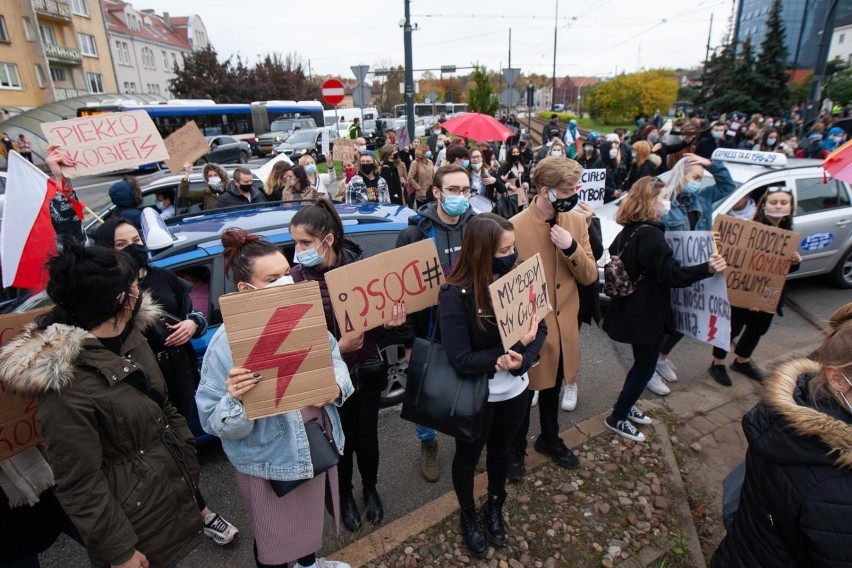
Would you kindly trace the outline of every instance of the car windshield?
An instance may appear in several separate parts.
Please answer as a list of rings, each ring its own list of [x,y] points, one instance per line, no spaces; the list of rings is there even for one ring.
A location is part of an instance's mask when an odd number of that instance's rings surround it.
[[[376,128],[376,121],[374,120],[365,120],[363,124],[363,129],[366,130],[375,130]]]
[[[294,133],[288,138],[286,142],[290,144],[308,143],[312,143],[315,138],[315,133],[311,131],[300,130]]]
[[[273,121],[270,127],[270,131],[290,131],[294,129],[295,121],[287,119],[289,120],[277,120]]]

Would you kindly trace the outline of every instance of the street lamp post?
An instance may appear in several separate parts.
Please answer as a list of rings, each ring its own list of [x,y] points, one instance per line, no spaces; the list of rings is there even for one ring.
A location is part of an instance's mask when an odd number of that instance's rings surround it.
[[[404,28],[405,75],[405,85],[406,125],[409,143],[413,140],[415,133],[414,106],[414,90],[413,67],[412,40],[412,29],[410,13],[410,0],[404,0],[404,11],[405,15]]]

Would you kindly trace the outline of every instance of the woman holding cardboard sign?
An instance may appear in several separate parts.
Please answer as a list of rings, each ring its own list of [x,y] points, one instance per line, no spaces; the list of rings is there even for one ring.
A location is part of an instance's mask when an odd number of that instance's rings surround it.
[[[352,385],[335,339],[329,335],[336,381],[341,393],[338,397],[325,403],[280,415],[250,420],[241,399],[260,382],[260,374],[244,368],[235,368],[224,324],[212,338],[204,357],[201,382],[196,394],[200,422],[205,431],[221,438],[224,451],[236,469],[237,484],[251,518],[255,539],[255,559],[258,567],[285,566],[296,559],[298,567],[348,568],[348,564],[317,558],[315,553],[322,545],[324,503],[329,495],[337,520],[339,508],[336,479],[337,466],[314,475],[314,450],[309,442],[308,423],[315,422],[331,434],[334,446],[340,451],[345,441],[336,408],[352,393]],[[289,262],[276,247],[261,237],[232,227],[222,234],[226,271],[240,292],[292,283]]]
[[[732,341],[739,336],[735,350],[735,359],[730,368],[760,383],[764,378],[764,373],[749,360],[762,336],[768,331],[774,316],[770,313],[731,306],[731,337]],[[757,205],[753,221],[784,230],[793,230],[793,215],[796,207],[792,189],[785,185],[769,186]],[[725,368],[724,363],[728,351],[714,346],[713,351],[713,360],[708,372],[715,381],[724,386],[732,386],[732,381]],[[797,251],[789,271],[794,272],[798,270],[802,259]],[[779,315],[783,306],[783,292],[777,308]]]
[[[506,529],[503,523],[502,508],[507,495],[505,490],[511,445],[524,419],[529,401],[527,371],[537,359],[547,334],[547,325],[534,314],[525,335],[507,352],[503,347],[489,291],[490,283],[513,270],[518,258],[514,227],[510,222],[495,214],[481,213],[468,223],[457,263],[440,292],[438,313],[441,341],[453,368],[460,374],[489,373],[489,402],[485,405],[481,436],[470,442],[457,439],[452,469],[453,485],[461,510],[461,529],[464,542],[474,556],[481,558],[488,554],[488,542],[501,547],[507,543]],[[488,499],[482,509],[485,532],[481,532],[474,494],[474,478],[475,468],[482,451],[487,446]]]
[[[360,246],[344,237],[343,225],[331,201],[319,198],[316,203],[305,207],[295,214],[290,223],[290,233],[295,245],[295,259],[298,263],[291,272],[295,281],[311,280],[319,282],[328,330],[340,341],[340,350],[349,369],[356,394],[340,408],[340,416],[347,444],[339,466],[339,490],[343,507],[342,518],[344,526],[353,532],[360,527],[361,519],[353,494],[352,478],[355,454],[362,480],[367,519],[372,525],[383,521],[383,506],[377,491],[379,455],[378,422],[380,394],[387,384],[387,368],[372,334],[343,335],[337,324],[325,280],[328,271],[362,260],[364,253]],[[406,313],[404,302],[394,304],[392,318],[384,327],[396,327],[405,323]]]

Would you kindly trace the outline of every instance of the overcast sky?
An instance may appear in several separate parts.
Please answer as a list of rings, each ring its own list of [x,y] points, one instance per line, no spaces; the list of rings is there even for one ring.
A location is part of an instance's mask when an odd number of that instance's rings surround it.
[[[349,77],[351,65],[366,64],[373,68],[379,63],[404,64],[403,29],[398,25],[404,17],[404,0],[253,0],[249,2],[180,0],[130,0],[136,9],[153,8],[159,15],[166,9],[173,17],[198,13],[206,25],[210,39],[221,57],[238,53],[253,63],[259,55],[275,51],[283,53],[295,51],[311,63],[312,72]],[[557,75],[604,75],[655,67],[693,67],[704,60],[711,15],[713,19],[711,48],[720,45],[728,26],[733,0],[589,0],[585,2],[559,1],[557,61]],[[492,69],[509,66],[509,28],[512,32],[512,66],[528,72],[551,74],[556,0],[415,0],[411,2],[412,22],[420,27],[413,34],[414,69],[435,68],[444,65],[468,66],[475,61]]]

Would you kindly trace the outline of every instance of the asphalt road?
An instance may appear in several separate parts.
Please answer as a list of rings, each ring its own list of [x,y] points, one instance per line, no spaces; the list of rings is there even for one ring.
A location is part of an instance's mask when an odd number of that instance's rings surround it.
[[[442,475],[439,483],[428,483],[421,476],[419,470],[419,445],[413,425],[400,419],[398,406],[382,410],[379,423],[381,454],[379,491],[385,504],[385,522],[391,521],[452,490],[449,472],[454,448],[453,440],[441,435],[439,443]],[[183,568],[206,568],[224,566],[253,567],[251,528],[235,484],[233,470],[216,442],[203,446],[199,451],[202,467],[201,488],[211,508],[220,513],[240,529],[242,533],[235,543],[222,548],[206,538],[179,566]],[[789,297],[803,312],[787,308],[785,317],[777,317],[769,333],[758,347],[753,359],[758,363],[798,351],[819,341],[820,333],[813,323],[825,320],[833,310],[852,299],[852,292],[831,287],[820,278],[789,283]],[[579,377],[579,404],[574,412],[560,412],[560,426],[564,429],[609,409],[614,402],[631,361],[629,346],[612,342],[599,328],[584,326],[581,332],[582,365]],[[710,347],[700,342],[684,339],[672,353],[680,380],[672,389],[688,388],[690,383],[704,378],[711,358]],[[63,536],[54,546],[40,557],[44,568],[67,568],[87,565],[85,553],[78,544]],[[323,553],[333,557],[333,552],[367,533],[367,527],[352,535],[342,527],[337,538],[332,522],[327,521]],[[537,410],[533,409],[531,437],[539,431]],[[356,478],[356,500],[362,505],[358,482]],[[733,380],[749,380],[732,372]],[[644,397],[655,398],[648,390]]]

